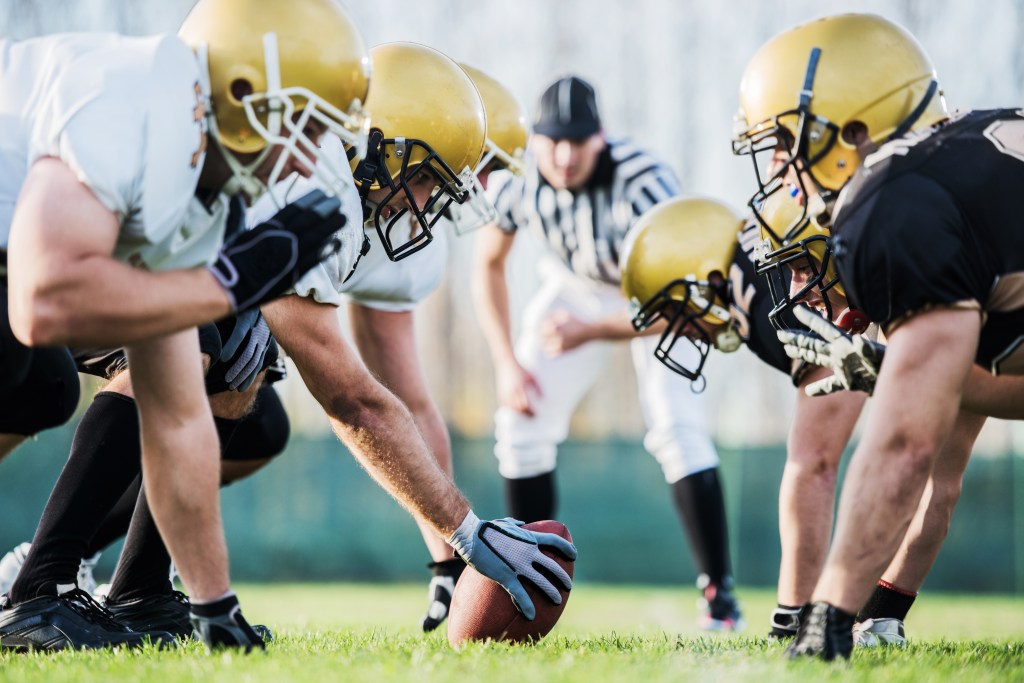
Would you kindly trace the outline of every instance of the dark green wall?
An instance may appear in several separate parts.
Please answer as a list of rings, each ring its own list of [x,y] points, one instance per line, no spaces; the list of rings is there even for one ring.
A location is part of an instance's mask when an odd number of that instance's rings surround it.
[[[224,490],[224,510],[235,578],[247,580],[345,579],[384,580],[424,578],[428,559],[412,520],[372,482],[337,441],[296,437],[285,454],[253,478]],[[572,531],[581,552],[576,576],[594,581],[669,583],[693,581],[694,571],[659,468],[635,441],[614,440],[594,443],[574,442],[562,448],[559,471],[560,517]],[[1014,489],[1024,490],[1022,458],[975,458],[968,469],[963,496],[949,538],[926,587],[937,589],[1013,591],[1023,587],[1022,566],[1015,567],[1015,538],[1024,540],[1020,519],[1015,522]],[[777,494],[784,454],[781,448],[721,452],[737,578],[741,584],[770,586],[775,582],[779,555],[777,536]],[[30,538],[49,490],[62,465],[70,443],[71,427],[45,433],[0,464],[0,487],[4,511],[0,532],[0,549]],[[503,515],[500,484],[487,440],[456,440],[457,481],[467,493],[481,517]],[[100,567],[109,570],[114,553],[108,553]]]

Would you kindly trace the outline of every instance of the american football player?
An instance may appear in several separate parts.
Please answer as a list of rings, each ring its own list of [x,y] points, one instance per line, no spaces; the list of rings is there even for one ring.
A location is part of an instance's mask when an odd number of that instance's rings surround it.
[[[477,235],[473,285],[477,313],[495,365],[499,407],[495,417],[496,454],[511,515],[531,522],[554,516],[557,446],[567,437],[571,415],[589,387],[599,377],[613,340],[630,340],[647,430],[644,446],[659,462],[698,567],[701,596],[700,625],[708,630],[735,630],[742,626],[741,610],[733,592],[724,504],[718,472],[718,456],[705,427],[702,398],[650,356],[654,339],[637,337],[629,322],[627,304],[619,290],[618,255],[630,226],[647,208],[678,193],[678,181],[668,165],[629,141],[605,136],[593,87],[578,76],[566,76],[551,84],[542,95],[531,143],[534,158],[522,178],[493,178],[488,190],[499,217]],[[522,336],[512,345],[505,263],[518,232],[530,229],[547,247],[538,269],[543,283],[525,310]]]
[[[125,347],[142,427],[142,457],[154,513],[194,599],[194,613],[209,644],[261,646],[241,615],[228,581],[227,559],[217,500],[217,436],[204,393],[195,326],[277,297],[328,252],[333,234],[343,223],[336,199],[321,192],[257,229],[223,242],[230,195],[251,200],[261,185],[285,174],[315,174],[316,138],[326,129],[358,141],[363,136],[347,111],[366,96],[368,60],[346,13],[329,0],[301,0],[280,13],[250,0],[203,0],[192,10],[180,36],[131,38],[107,34],[65,34],[21,41],[0,41],[0,107],[6,124],[0,136],[6,173],[0,185],[0,246],[5,253],[2,395],[5,452],[26,435],[63,421],[74,404],[77,380],[67,347]],[[0,608],[0,646],[53,649],[139,643],[146,637],[119,625],[73,582],[81,552],[71,552],[67,570],[43,548],[33,548],[26,562],[47,569],[30,583],[17,581]],[[322,73],[350,75],[326,85]],[[321,29],[311,39],[308,27]]]
[[[742,129],[735,146],[756,156],[782,152],[783,169],[760,181],[762,196],[796,187],[810,216],[818,206],[829,212],[833,240],[825,245],[853,306],[881,327],[889,343],[874,388],[875,406],[847,474],[833,544],[789,656],[849,657],[854,616],[867,602],[876,580],[893,558],[905,536],[940,451],[956,421],[972,365],[977,364],[994,374],[1019,374],[1018,348],[1022,330],[1021,303],[1014,289],[1023,249],[1007,218],[1015,212],[1011,193],[1000,190],[1024,175],[1016,132],[1024,126],[1018,110],[971,111],[948,115],[929,56],[906,30],[881,16],[855,14],[828,17],[792,28],[767,42],[751,59],[741,85]],[[911,386],[916,400],[906,401]]]
[[[553,545],[563,554],[574,555],[572,545],[522,530],[510,522],[480,522],[470,511],[444,471],[438,468],[405,407],[367,372],[343,339],[335,311],[363,244],[357,190],[348,176],[343,205],[353,215],[338,238],[356,248],[343,247],[300,280],[277,308],[263,308],[266,320],[258,312],[238,340],[230,324],[219,335],[224,347],[246,349],[239,357],[221,354],[211,344],[207,355],[216,359],[207,376],[208,389],[218,386],[209,399],[220,426],[227,431],[248,408],[273,350],[251,351],[258,330],[273,331],[328,414],[338,434],[377,480],[419,517],[429,518],[429,532],[444,531],[463,559],[508,587],[521,609],[532,618],[533,606],[519,581],[525,576],[556,600],[558,591],[533,568],[554,563],[541,557],[536,544]],[[485,137],[484,108],[472,83],[455,63],[433,49],[411,44],[391,44],[371,51],[377,66],[375,87],[381,100],[405,114],[375,119],[388,140],[409,140],[423,155],[421,165],[471,165],[481,156]],[[191,634],[188,599],[174,591],[167,578],[169,559],[151,522],[144,497],[138,501],[124,552],[105,604],[119,620],[135,628],[159,628],[181,636]],[[404,192],[388,194],[376,204],[376,216],[391,220],[388,230],[400,225],[413,232],[422,228],[417,212],[435,196],[434,183],[420,180],[430,174],[414,166],[402,168],[393,183]],[[68,535],[71,523],[80,539],[89,539],[109,508],[87,513],[91,528],[77,515],[71,517],[62,497],[54,493],[43,519],[57,520],[36,534],[35,542],[52,544]],[[292,206],[293,195],[303,199],[323,181],[299,176],[282,180],[253,210],[249,220],[257,226],[264,217],[274,215],[279,205]],[[102,396],[115,398],[95,410],[94,439],[103,442],[117,405],[131,401],[130,370],[115,377]],[[418,112],[419,90],[450,92],[442,122]],[[225,479],[251,474],[263,461],[236,463],[225,453]],[[96,452],[84,449],[71,454],[77,467],[97,469]],[[342,161],[346,155],[338,138],[327,138],[322,152]],[[415,89],[396,72],[412,68],[420,77]],[[491,534],[503,534],[511,540],[491,552]],[[390,363],[404,362],[387,354],[388,349],[374,350]],[[411,220],[396,224],[394,217],[410,210]],[[461,201],[465,192],[457,188],[448,188]],[[555,572],[556,581],[569,582],[563,572]],[[128,438],[118,429],[118,436],[129,449]],[[503,559],[508,551],[521,553],[510,560]],[[532,552],[522,553],[521,547],[532,542]],[[235,435],[223,439],[229,450]],[[346,176],[348,165],[340,165],[340,176]],[[133,479],[118,475],[125,486]],[[255,347],[269,344],[265,336]]]

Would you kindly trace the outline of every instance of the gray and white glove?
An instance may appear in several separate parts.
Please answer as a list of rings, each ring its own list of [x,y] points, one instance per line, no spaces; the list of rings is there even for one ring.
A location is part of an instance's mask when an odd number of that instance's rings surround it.
[[[269,328],[259,309],[255,308],[241,312],[235,316],[235,326],[227,339],[223,341],[221,354],[217,360],[223,364],[231,363],[230,367],[223,371],[223,381],[231,389],[244,392],[251,386],[263,365],[264,360],[273,341]]]
[[[536,617],[536,609],[521,581],[525,579],[531,582],[555,604],[560,604],[562,599],[559,590],[537,568],[542,568],[554,576],[566,591],[571,589],[572,581],[565,571],[552,559],[541,552],[540,546],[549,546],[568,560],[575,560],[577,553],[572,543],[555,534],[530,531],[522,528],[524,522],[510,518],[482,521],[470,510],[460,527],[446,540],[468,564],[485,576],[499,583],[510,595],[517,609],[530,621]]]
[[[251,330],[245,350],[238,357],[234,364],[225,372],[225,379],[230,388],[243,392],[248,390],[259,373],[272,341],[270,330],[263,316],[259,315],[255,324]]]
[[[833,370],[833,375],[810,384],[804,389],[809,396],[821,396],[844,390],[862,391],[872,395],[884,355],[885,345],[873,341],[862,335],[851,335],[824,318],[804,307],[800,306],[793,309],[797,319],[812,331],[783,330],[777,333],[779,340],[783,343],[787,356]]]

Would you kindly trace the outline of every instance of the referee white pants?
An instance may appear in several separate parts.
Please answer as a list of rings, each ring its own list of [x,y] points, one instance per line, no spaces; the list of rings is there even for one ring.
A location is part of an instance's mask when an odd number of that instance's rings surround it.
[[[571,416],[583,396],[605,369],[612,342],[592,341],[556,357],[550,357],[543,351],[538,330],[542,321],[557,310],[565,310],[583,321],[592,321],[629,308],[618,287],[575,276],[560,264],[541,264],[543,284],[525,310],[522,331],[516,345],[518,362],[537,379],[544,394],[533,399],[535,417],[529,417],[507,408],[499,408],[495,416],[496,438],[495,452],[502,477],[513,479],[529,478],[553,471],[556,466],[557,446],[567,438]],[[655,334],[631,340],[632,358],[638,382],[639,398],[647,431],[643,447],[660,462],[666,482],[671,484],[689,475],[718,466],[719,458],[706,426],[705,406],[702,395],[693,393],[688,380],[665,367],[653,354],[658,338]]]

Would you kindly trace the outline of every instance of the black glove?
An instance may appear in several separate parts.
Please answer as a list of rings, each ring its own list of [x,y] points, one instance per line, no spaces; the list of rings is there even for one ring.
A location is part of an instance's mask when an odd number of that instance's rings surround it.
[[[298,279],[317,264],[338,250],[340,243],[333,235],[346,224],[346,216],[340,211],[341,203],[337,197],[326,195],[322,190],[315,190],[282,209],[269,220],[235,236],[221,247],[217,260],[208,268],[228,294],[234,311],[246,310],[277,297],[293,286]]]

